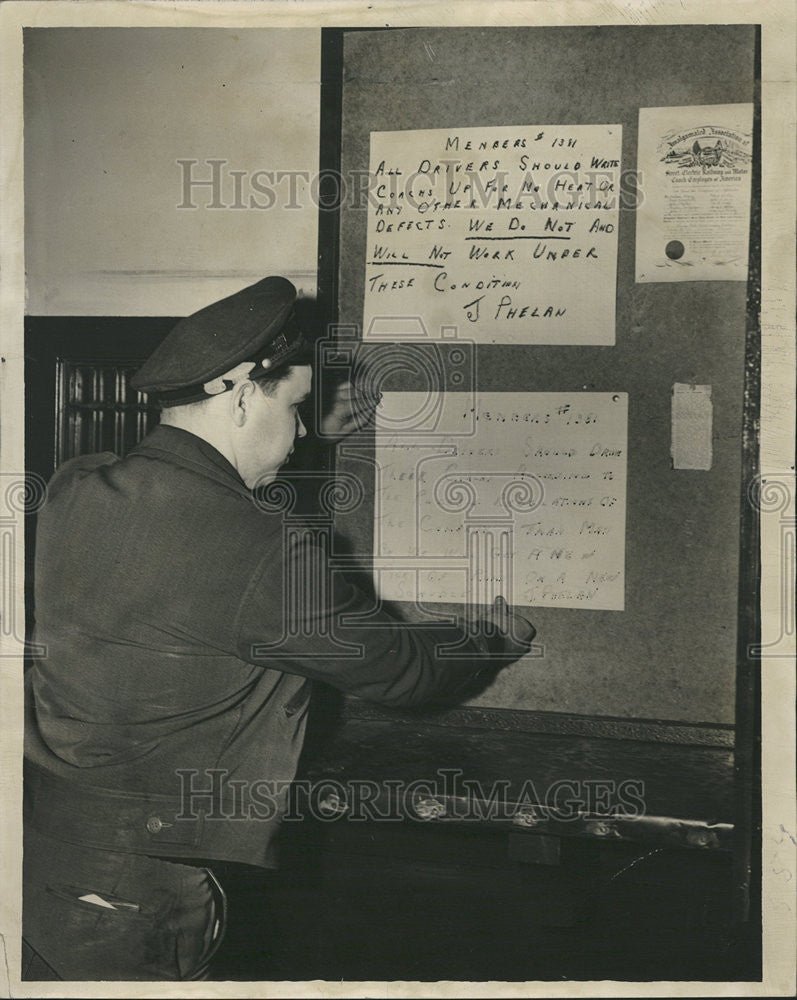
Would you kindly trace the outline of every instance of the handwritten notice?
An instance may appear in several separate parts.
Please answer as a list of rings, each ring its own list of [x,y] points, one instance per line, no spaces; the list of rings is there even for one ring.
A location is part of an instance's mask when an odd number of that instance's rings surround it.
[[[442,395],[434,430],[429,429],[427,395],[420,392],[385,393],[377,424],[374,574],[383,599],[423,603],[490,604],[498,593],[517,605],[616,610],[624,609],[625,532],[627,448],[627,393],[480,393],[476,399],[466,392]],[[406,432],[416,414],[424,418],[416,436]]]
[[[643,195],[637,211],[636,276],[637,282],[663,282],[709,280],[743,281],[747,279],[752,152],[752,104],[639,109],[639,188]]]
[[[402,339],[398,317],[419,316],[432,337],[453,326],[460,335],[481,343],[607,345],[615,343],[616,263],[622,127],[618,125],[544,126],[371,132],[369,206],[368,211],[363,332],[365,339]]]

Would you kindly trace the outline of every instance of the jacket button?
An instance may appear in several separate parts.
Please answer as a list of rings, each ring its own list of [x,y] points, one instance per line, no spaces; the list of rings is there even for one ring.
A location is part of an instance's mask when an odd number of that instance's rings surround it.
[[[151,816],[146,823],[146,827],[149,833],[156,834],[162,830],[164,824],[158,816]]]

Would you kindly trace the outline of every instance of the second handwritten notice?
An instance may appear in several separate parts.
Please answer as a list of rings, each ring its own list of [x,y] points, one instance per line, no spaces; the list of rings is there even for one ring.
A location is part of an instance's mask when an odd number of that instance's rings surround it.
[[[511,604],[616,611],[624,608],[628,396],[624,392],[526,393],[499,392],[443,394],[434,408],[424,392],[386,393],[377,416],[374,572],[383,599],[413,602],[489,605],[499,593]]]
[[[401,339],[402,318],[419,317],[431,337],[455,326],[459,335],[483,343],[614,345],[618,214],[622,129],[620,125],[525,126],[371,132],[363,331],[365,339]]]

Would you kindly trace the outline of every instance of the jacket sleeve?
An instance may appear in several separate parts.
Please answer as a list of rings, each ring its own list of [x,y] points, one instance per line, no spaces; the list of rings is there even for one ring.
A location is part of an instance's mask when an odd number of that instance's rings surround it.
[[[367,700],[396,707],[463,700],[473,690],[475,674],[496,664],[485,638],[469,635],[454,623],[413,624],[400,621],[330,567],[320,546],[301,542],[262,560],[243,597],[236,623],[238,656],[245,661],[318,680]]]

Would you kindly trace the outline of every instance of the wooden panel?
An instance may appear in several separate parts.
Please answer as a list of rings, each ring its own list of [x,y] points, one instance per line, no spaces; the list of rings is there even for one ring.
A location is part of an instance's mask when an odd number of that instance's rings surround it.
[[[330,819],[374,820],[380,831],[401,816],[428,823],[474,827],[483,823],[496,828],[592,839],[634,840],[663,845],[730,850],[733,827],[733,754],[729,748],[656,744],[572,736],[439,727],[420,720],[399,725],[389,721],[349,720],[339,732],[316,743],[312,733],[307,751],[307,776],[314,781],[306,807],[313,810],[323,798]],[[365,798],[378,785],[380,792],[372,801]]]
[[[479,706],[721,724],[733,724],[739,571],[746,307],[745,283],[699,282],[636,285],[634,279],[635,214],[630,204],[620,211],[618,263],[616,347],[478,346],[478,388],[483,391],[623,391],[629,393],[629,436],[625,612],[530,609],[545,654],[507,669],[478,702]],[[746,26],[632,28],[457,28],[345,33],[343,57],[341,168],[344,177],[368,169],[370,131],[539,123],[562,124],[621,123],[623,130],[622,166],[635,169],[638,111],[643,106],[718,104],[754,101],[755,28]],[[670,400],[674,382],[711,384],[714,409],[714,463],[710,472],[673,471],[670,462]],[[363,307],[366,211],[342,206],[338,315],[343,324],[360,324]],[[366,505],[339,523],[355,550],[368,557],[374,510]],[[341,457],[339,468],[368,478],[368,463]],[[406,391],[418,387],[399,372],[382,387]]]

